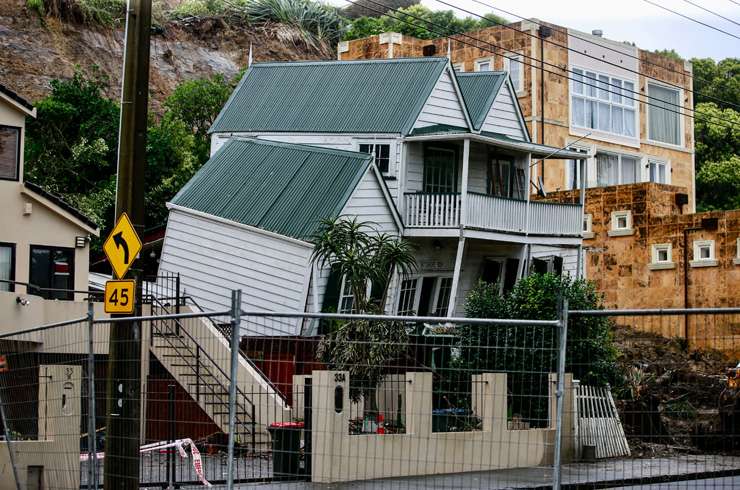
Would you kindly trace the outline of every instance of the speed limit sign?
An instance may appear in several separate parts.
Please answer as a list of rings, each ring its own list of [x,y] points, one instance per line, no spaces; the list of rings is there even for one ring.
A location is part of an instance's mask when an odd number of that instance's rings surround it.
[[[112,280],[105,283],[104,312],[111,314],[133,314],[134,310],[134,302],[136,287],[135,280]]]

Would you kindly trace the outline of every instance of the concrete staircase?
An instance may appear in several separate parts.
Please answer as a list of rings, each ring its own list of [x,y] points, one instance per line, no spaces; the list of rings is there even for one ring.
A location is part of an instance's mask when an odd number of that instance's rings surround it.
[[[228,433],[230,349],[224,335],[209,318],[191,318],[182,320],[157,320],[152,322],[150,351],[201,408],[224,433]],[[290,420],[290,410],[281,395],[259,371],[240,354],[237,381],[236,423],[235,432],[239,443],[249,445],[263,445],[269,441],[268,427],[270,423]]]

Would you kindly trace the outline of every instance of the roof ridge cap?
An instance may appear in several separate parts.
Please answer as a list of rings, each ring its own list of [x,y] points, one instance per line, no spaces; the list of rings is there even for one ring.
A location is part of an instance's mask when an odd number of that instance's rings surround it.
[[[385,59],[367,59],[345,60],[306,60],[284,61],[266,61],[253,63],[250,68],[263,67],[272,66],[270,67],[281,66],[299,66],[322,65],[357,64],[387,64],[401,62],[415,63],[448,61],[446,57],[436,57],[404,57]]]

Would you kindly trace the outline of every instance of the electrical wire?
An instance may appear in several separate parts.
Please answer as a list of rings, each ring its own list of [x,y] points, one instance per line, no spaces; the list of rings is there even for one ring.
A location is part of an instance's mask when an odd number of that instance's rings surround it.
[[[700,5],[690,0],[683,0],[684,2],[718,17],[734,24],[740,26],[740,23],[737,22],[732,19],[731,19]]]
[[[516,52],[510,49],[503,48],[490,42],[479,39],[465,33],[455,34],[451,36],[422,25],[413,23],[405,19],[389,14],[389,12],[398,12],[398,9],[389,8],[384,4],[371,0],[366,1],[380,6],[388,10],[384,11],[372,7],[364,3],[364,7],[377,13],[383,14],[413,27],[423,27],[442,38],[456,36],[460,36],[474,40],[478,43],[486,44],[496,49],[490,49],[483,48],[479,45],[456,38],[455,41],[500,55],[506,58],[534,68],[540,68],[539,64],[552,66],[559,70],[571,72],[551,63],[545,62],[533,57]],[[707,120],[713,120],[724,127],[735,128],[734,123],[728,126],[725,120],[704,114],[694,109],[689,109],[674,103],[647,96],[647,101],[625,95],[624,92],[632,93],[641,96],[639,92],[622,88],[612,84],[599,81],[590,77],[583,76],[589,80],[593,80],[598,83],[620,88],[620,92],[615,92],[597,85],[578,80],[582,85],[596,88],[610,94],[618,95],[626,99],[644,103],[649,106],[654,106],[664,110],[694,119]],[[527,63],[497,52],[497,50],[510,52],[523,57],[536,61],[538,65]],[[666,104],[693,111],[696,115],[689,114],[681,111],[667,108],[662,105],[651,102],[648,99],[654,99]],[[438,26],[438,24],[406,12],[401,12],[401,15],[419,20],[433,26]],[[544,72],[569,80],[576,81],[570,76],[543,68]],[[350,4],[359,5],[355,0],[345,0]]]
[[[684,18],[688,20],[719,32],[734,38],[740,40],[740,36],[734,34],[701,21],[684,14],[676,11],[657,3],[650,0],[643,0],[644,2]]]
[[[578,53],[581,55],[619,68],[674,87],[679,88],[688,92],[702,96],[725,106],[734,108],[740,110],[740,105],[729,102],[708,94],[679,86],[619,65],[586,53],[583,53],[568,46],[546,38],[543,41],[561,48]],[[701,81],[711,82],[701,77],[696,77],[674,69],[669,68],[661,64],[642,59],[638,56],[623,52],[605,44],[601,44],[589,39],[572,34],[568,31],[568,35],[587,43],[619,54],[637,60],[638,62],[658,67],[664,70]],[[505,23],[496,22],[495,20],[450,4],[443,0],[434,0],[445,5],[446,5],[466,13],[483,19],[511,30],[539,39],[539,37],[525,30],[516,28]],[[481,0],[471,0],[488,8],[493,9],[526,21],[531,22],[541,27],[542,23],[493,6]]]

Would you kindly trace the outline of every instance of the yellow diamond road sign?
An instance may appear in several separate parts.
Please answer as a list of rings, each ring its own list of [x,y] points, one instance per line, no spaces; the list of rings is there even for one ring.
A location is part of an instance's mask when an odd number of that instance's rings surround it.
[[[104,312],[111,314],[132,314],[134,311],[134,303],[136,286],[135,285],[135,280],[111,280],[106,282],[105,286],[104,307]]]
[[[142,244],[127,214],[122,213],[113,229],[103,245],[103,249],[106,255],[116,277],[120,279],[124,277],[126,273],[142,248]]]

